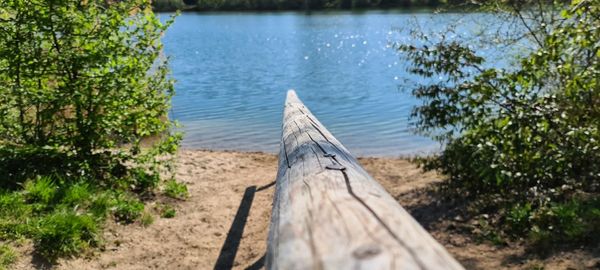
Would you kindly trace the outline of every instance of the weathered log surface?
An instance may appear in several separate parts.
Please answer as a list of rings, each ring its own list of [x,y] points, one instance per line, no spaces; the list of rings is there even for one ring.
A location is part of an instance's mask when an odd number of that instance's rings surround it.
[[[414,220],[359,164],[343,145],[319,122],[297,97],[294,91],[290,90],[287,95],[284,112],[278,174],[268,242],[266,263],[267,269],[463,269],[461,265]]]

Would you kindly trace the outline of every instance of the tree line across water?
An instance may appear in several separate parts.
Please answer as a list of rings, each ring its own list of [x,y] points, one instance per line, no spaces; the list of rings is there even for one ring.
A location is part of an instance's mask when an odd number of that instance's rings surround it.
[[[154,11],[196,10],[291,10],[308,10],[335,9],[360,9],[365,8],[424,7],[435,7],[446,4],[457,4],[465,1],[455,0],[451,1],[443,0],[210,0],[206,1],[198,0],[153,0]]]

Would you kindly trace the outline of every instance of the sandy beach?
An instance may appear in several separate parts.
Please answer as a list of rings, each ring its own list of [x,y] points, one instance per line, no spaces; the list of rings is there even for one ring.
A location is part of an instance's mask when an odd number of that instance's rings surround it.
[[[262,269],[277,167],[277,156],[272,154],[193,150],[181,150],[178,157],[177,179],[188,185],[190,196],[186,201],[158,197],[148,203],[147,208],[155,217],[154,223],[145,228],[141,224],[121,225],[111,223],[106,225],[104,232],[104,246],[93,253],[76,258],[60,260],[55,269],[224,269]],[[500,246],[474,239],[457,221],[457,210],[441,205],[425,191],[427,187],[441,181],[441,177],[434,173],[423,173],[416,165],[405,159],[393,158],[360,158],[361,165],[376,179],[441,243],[468,269],[530,269],[535,266],[544,265],[545,269],[590,269],[600,264],[597,257],[582,251],[572,251],[543,258],[531,257],[519,244]],[[51,267],[39,263],[32,254],[30,244],[24,242],[20,250],[25,253],[15,265],[16,269],[41,269]],[[172,204],[178,212],[173,219],[160,218],[157,209],[164,203]]]

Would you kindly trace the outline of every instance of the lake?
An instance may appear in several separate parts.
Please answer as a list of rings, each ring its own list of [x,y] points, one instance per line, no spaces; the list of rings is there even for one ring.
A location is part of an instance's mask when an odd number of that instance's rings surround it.
[[[412,108],[419,102],[410,95],[410,89],[421,80],[407,73],[405,62],[392,46],[395,41],[412,42],[407,32],[419,21],[419,27],[425,30],[441,30],[450,23],[459,21],[459,32],[472,31],[477,32],[483,22],[494,23],[495,15],[478,13],[466,14],[454,13],[433,15],[430,11],[414,12],[390,11],[369,11],[365,12],[317,12],[309,14],[296,12],[260,13],[182,13],[162,39],[177,83],[170,117],[179,121],[185,134],[183,148],[278,152],[281,132],[281,122],[284,100],[288,89],[295,89],[299,96],[324,125],[356,156],[374,156],[422,155],[440,150],[439,144],[413,133],[409,118]],[[169,13],[161,13],[161,18],[166,18]]]

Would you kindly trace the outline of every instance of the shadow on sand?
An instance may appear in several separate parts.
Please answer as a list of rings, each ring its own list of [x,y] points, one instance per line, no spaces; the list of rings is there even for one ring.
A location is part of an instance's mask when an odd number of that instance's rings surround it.
[[[233,267],[234,262],[241,240],[247,220],[254,199],[255,193],[269,188],[275,185],[275,181],[261,187],[251,186],[247,187],[242,198],[241,202],[228,233],[225,241],[220,251],[220,253],[214,267],[215,270],[230,269]],[[264,255],[246,269],[259,269],[263,268],[265,255]]]

